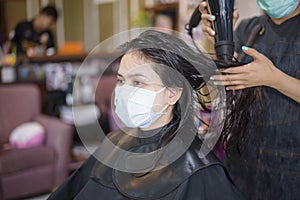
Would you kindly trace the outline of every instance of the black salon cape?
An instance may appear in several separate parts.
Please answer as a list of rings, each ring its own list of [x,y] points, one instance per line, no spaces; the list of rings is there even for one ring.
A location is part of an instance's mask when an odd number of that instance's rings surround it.
[[[144,176],[136,176],[132,174],[118,171],[110,168],[99,162],[94,156],[90,156],[88,160],[63,183],[49,198],[49,200],[66,200],[70,199],[91,200],[117,200],[140,199],[178,200],[200,200],[204,199],[211,200],[217,199],[228,200],[243,199],[231,180],[222,164],[217,160],[215,156],[211,153],[204,158],[199,157],[201,142],[196,136],[188,150],[177,160],[168,166],[158,170],[149,173]],[[152,145],[157,143],[157,141],[146,143],[127,135],[120,131],[110,133],[110,140],[115,142],[123,148],[130,146],[137,146],[142,143],[143,148],[148,145],[147,150]],[[119,141],[126,141],[125,144]]]

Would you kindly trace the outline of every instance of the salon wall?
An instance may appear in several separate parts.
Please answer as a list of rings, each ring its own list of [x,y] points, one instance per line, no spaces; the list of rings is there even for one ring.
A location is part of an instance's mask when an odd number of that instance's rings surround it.
[[[99,37],[99,41],[102,41],[108,38],[112,35],[113,35],[114,31],[113,23],[115,23],[111,20],[114,18],[113,11],[113,4],[111,3],[106,4],[98,5],[99,13],[99,18],[102,19],[107,19],[105,20],[99,20],[99,27],[101,31],[101,32],[98,37]]]
[[[65,41],[83,41],[84,39],[84,33],[83,24],[84,16],[83,5],[83,1],[81,0],[63,0],[63,11],[64,23]]]
[[[26,7],[26,1],[6,1],[3,3],[4,9],[4,14],[6,22],[5,25],[6,25],[5,30],[6,30],[6,34],[9,34],[10,31],[13,30],[17,23],[23,20],[26,20],[27,18],[27,10],[25,9]]]
[[[261,9],[259,8],[256,2],[256,0],[236,0],[236,6],[238,10],[239,15],[239,19],[237,23],[237,24],[242,20],[246,18],[252,17],[255,16],[261,15],[262,13]]]

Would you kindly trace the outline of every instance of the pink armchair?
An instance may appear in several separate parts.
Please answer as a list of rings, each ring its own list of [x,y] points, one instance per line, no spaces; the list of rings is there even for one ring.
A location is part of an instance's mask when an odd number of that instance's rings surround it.
[[[41,114],[41,97],[39,88],[35,85],[27,84],[15,84],[13,85],[0,85],[0,174],[0,199],[6,199],[19,198],[50,191],[63,182],[68,175],[68,166],[70,161],[71,155],[72,136],[73,132],[72,127],[55,118]],[[23,149],[2,149],[3,145],[8,143],[11,131],[17,126],[25,122],[36,121],[43,125],[46,131],[46,140],[42,146]]]
[[[116,122],[113,117],[111,105],[113,94],[114,89],[117,83],[117,77],[114,73],[109,75],[105,75],[101,77],[96,88],[95,101],[96,107],[97,105],[99,109],[101,114],[100,117],[100,125],[104,132],[107,133],[111,131],[117,130],[119,128]]]

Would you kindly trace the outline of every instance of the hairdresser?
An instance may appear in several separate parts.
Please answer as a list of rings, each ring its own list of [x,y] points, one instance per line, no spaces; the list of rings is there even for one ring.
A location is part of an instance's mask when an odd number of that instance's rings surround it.
[[[246,64],[241,66],[221,69],[222,74],[211,77],[215,85],[223,85],[236,100],[231,107],[231,115],[225,123],[223,132],[226,144],[226,155],[225,162],[231,175],[238,187],[244,194],[247,199],[297,199],[300,195],[300,82],[300,7],[299,0],[257,0],[258,6],[264,11],[266,15],[243,20],[234,31],[235,55],[239,61]],[[216,33],[212,27],[212,22],[217,18],[208,12],[208,5],[206,1],[200,0],[199,9],[202,15],[202,29],[209,41],[213,43]],[[235,23],[238,17],[237,10],[233,10],[233,14]],[[233,122],[233,126],[226,126]]]
[[[39,14],[29,21],[25,21],[18,23],[15,29],[11,32],[10,37],[10,42],[8,47],[12,52],[13,46],[16,46],[16,53],[20,55],[21,54],[25,54],[28,56],[37,56],[46,54],[47,55],[53,55],[55,52],[55,43],[53,35],[50,29],[56,22],[58,17],[58,12],[56,8],[52,5],[48,5],[41,10]]]

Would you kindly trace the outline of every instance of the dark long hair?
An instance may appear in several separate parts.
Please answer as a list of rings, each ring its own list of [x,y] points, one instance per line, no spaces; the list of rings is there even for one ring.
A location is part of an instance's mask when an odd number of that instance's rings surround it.
[[[242,153],[245,148],[247,148],[248,143],[251,136],[252,138],[252,132],[254,125],[253,118],[256,122],[263,118],[261,112],[263,106],[262,101],[260,101],[262,95],[259,87],[255,88],[248,88],[243,90],[235,91],[227,91],[227,114],[225,120],[224,127],[222,133],[223,141],[226,142],[226,152],[229,157],[231,151],[235,152]]]
[[[201,88],[205,86],[205,80],[208,80],[214,71],[212,66],[213,62],[202,54],[200,54],[193,49],[183,41],[175,36],[152,30],[147,30],[131,41],[122,45],[121,49],[124,53],[135,51],[140,52],[140,55],[158,65],[154,65],[154,69],[160,77],[163,83],[167,87],[176,87],[183,88],[181,97],[173,109],[174,119],[164,132],[162,142],[163,144],[171,140],[176,134],[176,130],[182,126],[188,127],[197,135],[197,131],[195,123],[195,118],[196,114],[193,102],[198,102],[202,108],[208,111],[210,110],[207,105],[206,95],[201,94]],[[172,72],[170,75],[170,68]]]

